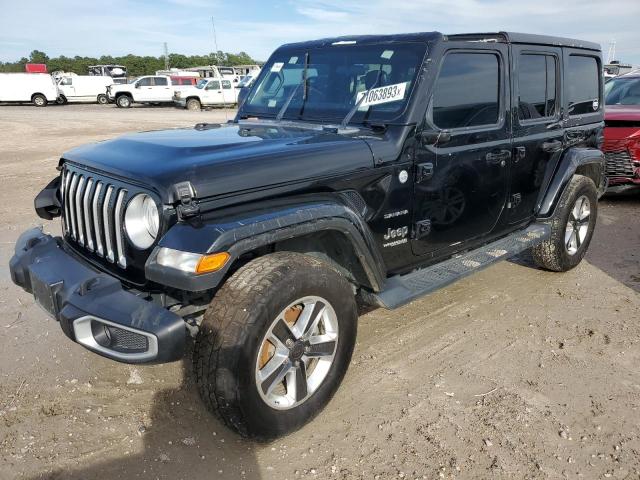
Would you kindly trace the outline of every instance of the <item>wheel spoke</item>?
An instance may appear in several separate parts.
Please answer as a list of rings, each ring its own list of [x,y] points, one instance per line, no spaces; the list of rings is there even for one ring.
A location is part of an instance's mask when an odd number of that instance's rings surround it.
[[[299,402],[305,398],[308,394],[307,381],[306,366],[303,361],[299,361],[297,365],[293,369],[295,377],[294,387],[295,391],[294,393],[295,401]]]
[[[310,337],[308,349],[305,351],[305,355],[310,358],[313,357],[321,357],[330,356],[334,353],[336,344],[335,335],[324,334],[326,335],[322,335]]]
[[[297,339],[298,338],[309,335],[316,329],[319,322],[325,309],[325,304],[319,301],[312,304],[306,305],[305,306],[299,318],[293,326],[293,332]]]
[[[575,240],[576,248],[577,249],[580,247],[582,242],[578,231],[576,231],[574,235],[575,236]]]
[[[569,238],[566,244],[567,245],[567,249],[570,253],[573,246],[575,237],[575,233],[572,229],[571,232],[569,236]]]
[[[272,391],[274,387],[281,383],[286,375],[290,370],[292,366],[288,356],[284,356],[280,354],[276,353],[259,373],[260,377],[262,381],[260,386],[264,394],[267,395]]]
[[[294,342],[296,338],[285,321],[283,319],[279,319],[272,329],[272,333],[282,344],[286,344],[288,339],[289,341]]]

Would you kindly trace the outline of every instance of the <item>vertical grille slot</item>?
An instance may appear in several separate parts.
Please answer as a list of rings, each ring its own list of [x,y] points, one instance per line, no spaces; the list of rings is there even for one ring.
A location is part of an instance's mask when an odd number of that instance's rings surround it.
[[[124,212],[129,194],[129,189],[125,186],[118,183],[88,172],[78,171],[74,167],[65,166],[61,174],[60,193],[62,201],[62,220],[63,232],[67,239],[74,241],[77,245],[119,267],[125,269],[129,263],[126,254],[126,245],[124,233]]]
[[[123,203],[126,193],[123,189],[119,191],[116,202],[114,215],[115,219],[115,230],[117,254],[117,264],[123,268],[126,268],[126,260],[124,252],[124,244],[122,228],[123,207]]]
[[[71,238],[75,240],[77,239],[77,228],[75,212],[75,203],[74,199],[78,180],[78,175],[72,172],[71,179],[70,189],[67,195],[69,214],[71,225]]]
[[[111,219],[111,207],[110,209],[111,197],[114,189],[113,185],[109,185],[105,197],[103,205],[103,226],[105,237],[105,252],[107,260],[113,263],[115,259],[114,249],[112,239],[112,229],[113,227]]]
[[[89,178],[86,185],[83,197],[83,209],[82,209],[86,234],[86,244],[89,251],[94,251],[94,245],[90,214],[89,203],[89,199],[92,189],[94,181],[92,178]]]
[[[96,253],[100,256],[104,256],[104,250],[102,240],[102,236],[99,209],[101,205],[100,202],[100,198],[102,190],[103,183],[98,181],[96,185],[92,203],[92,215],[95,234],[96,248]]]

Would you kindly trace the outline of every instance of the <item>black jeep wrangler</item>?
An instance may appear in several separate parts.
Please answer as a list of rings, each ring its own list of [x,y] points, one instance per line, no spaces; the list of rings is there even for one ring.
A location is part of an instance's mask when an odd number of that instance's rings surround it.
[[[21,235],[10,265],[13,281],[27,291],[56,319],[67,336],[98,354],[126,363],[160,363],[181,359],[192,336],[195,374],[203,400],[230,427],[247,436],[272,437],[295,430],[317,414],[330,399],[347,370],[356,337],[357,301],[393,309],[491,264],[530,248],[539,266],[556,272],[574,268],[585,255],[596,224],[597,202],[606,184],[601,146],[603,123],[601,50],[598,45],[581,41],[514,33],[448,35],[421,33],[400,35],[343,37],[280,46],[268,60],[233,122],[226,124],[199,124],[192,128],[139,133],[78,148],[64,154],[59,164],[60,174],[35,198],[35,209],[41,218],[62,217],[63,236],[54,238],[36,228]]]

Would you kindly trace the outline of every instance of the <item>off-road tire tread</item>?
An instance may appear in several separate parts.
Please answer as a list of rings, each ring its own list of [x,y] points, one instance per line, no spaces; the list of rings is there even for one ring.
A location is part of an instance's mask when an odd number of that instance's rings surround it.
[[[239,349],[235,347],[256,330],[257,315],[251,315],[249,309],[242,309],[241,305],[250,305],[253,311],[264,308],[267,298],[262,293],[284,277],[287,270],[299,268],[319,267],[330,268],[327,264],[307,255],[293,252],[278,252],[257,258],[235,272],[222,286],[207,309],[195,344],[193,357],[195,378],[201,397],[208,409],[212,412],[228,427],[245,436],[252,436],[238,405],[239,394],[237,384],[231,373],[235,371],[235,365],[238,360]]]
[[[558,245],[563,245],[565,229],[564,220],[566,210],[572,208],[578,191],[585,187],[593,190],[596,200],[597,198],[597,189],[592,179],[583,175],[575,174],[571,179],[569,184],[562,194],[554,213],[549,222],[551,226],[551,237],[531,249],[532,255],[535,262],[538,266],[551,271],[560,272],[568,270],[563,264],[561,255],[558,249]],[[597,215],[597,202],[592,203],[592,215]],[[586,247],[582,253],[577,253],[581,259],[586,251]]]

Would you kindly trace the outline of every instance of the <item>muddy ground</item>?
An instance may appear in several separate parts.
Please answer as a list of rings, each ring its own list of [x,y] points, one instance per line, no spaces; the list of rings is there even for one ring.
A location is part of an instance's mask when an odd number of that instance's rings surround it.
[[[351,367],[337,395],[315,421],[290,436],[266,445],[245,441],[224,428],[206,412],[193,386],[188,359],[171,365],[132,367],[104,359],[69,341],[56,324],[35,305],[32,298],[11,284],[7,266],[17,235],[26,228],[41,223],[32,210],[32,198],[54,174],[59,155],[70,147],[132,131],[191,125],[199,121],[224,121],[224,111],[189,112],[166,108],[135,108],[123,111],[111,106],[81,106],[56,107],[0,106],[0,479],[244,479],[531,478],[640,479],[640,196],[601,201],[597,231],[586,261],[568,274],[555,274],[533,268],[526,255],[511,262],[503,262],[396,311],[371,311],[360,317],[358,342]],[[58,233],[58,221],[45,227]]]

